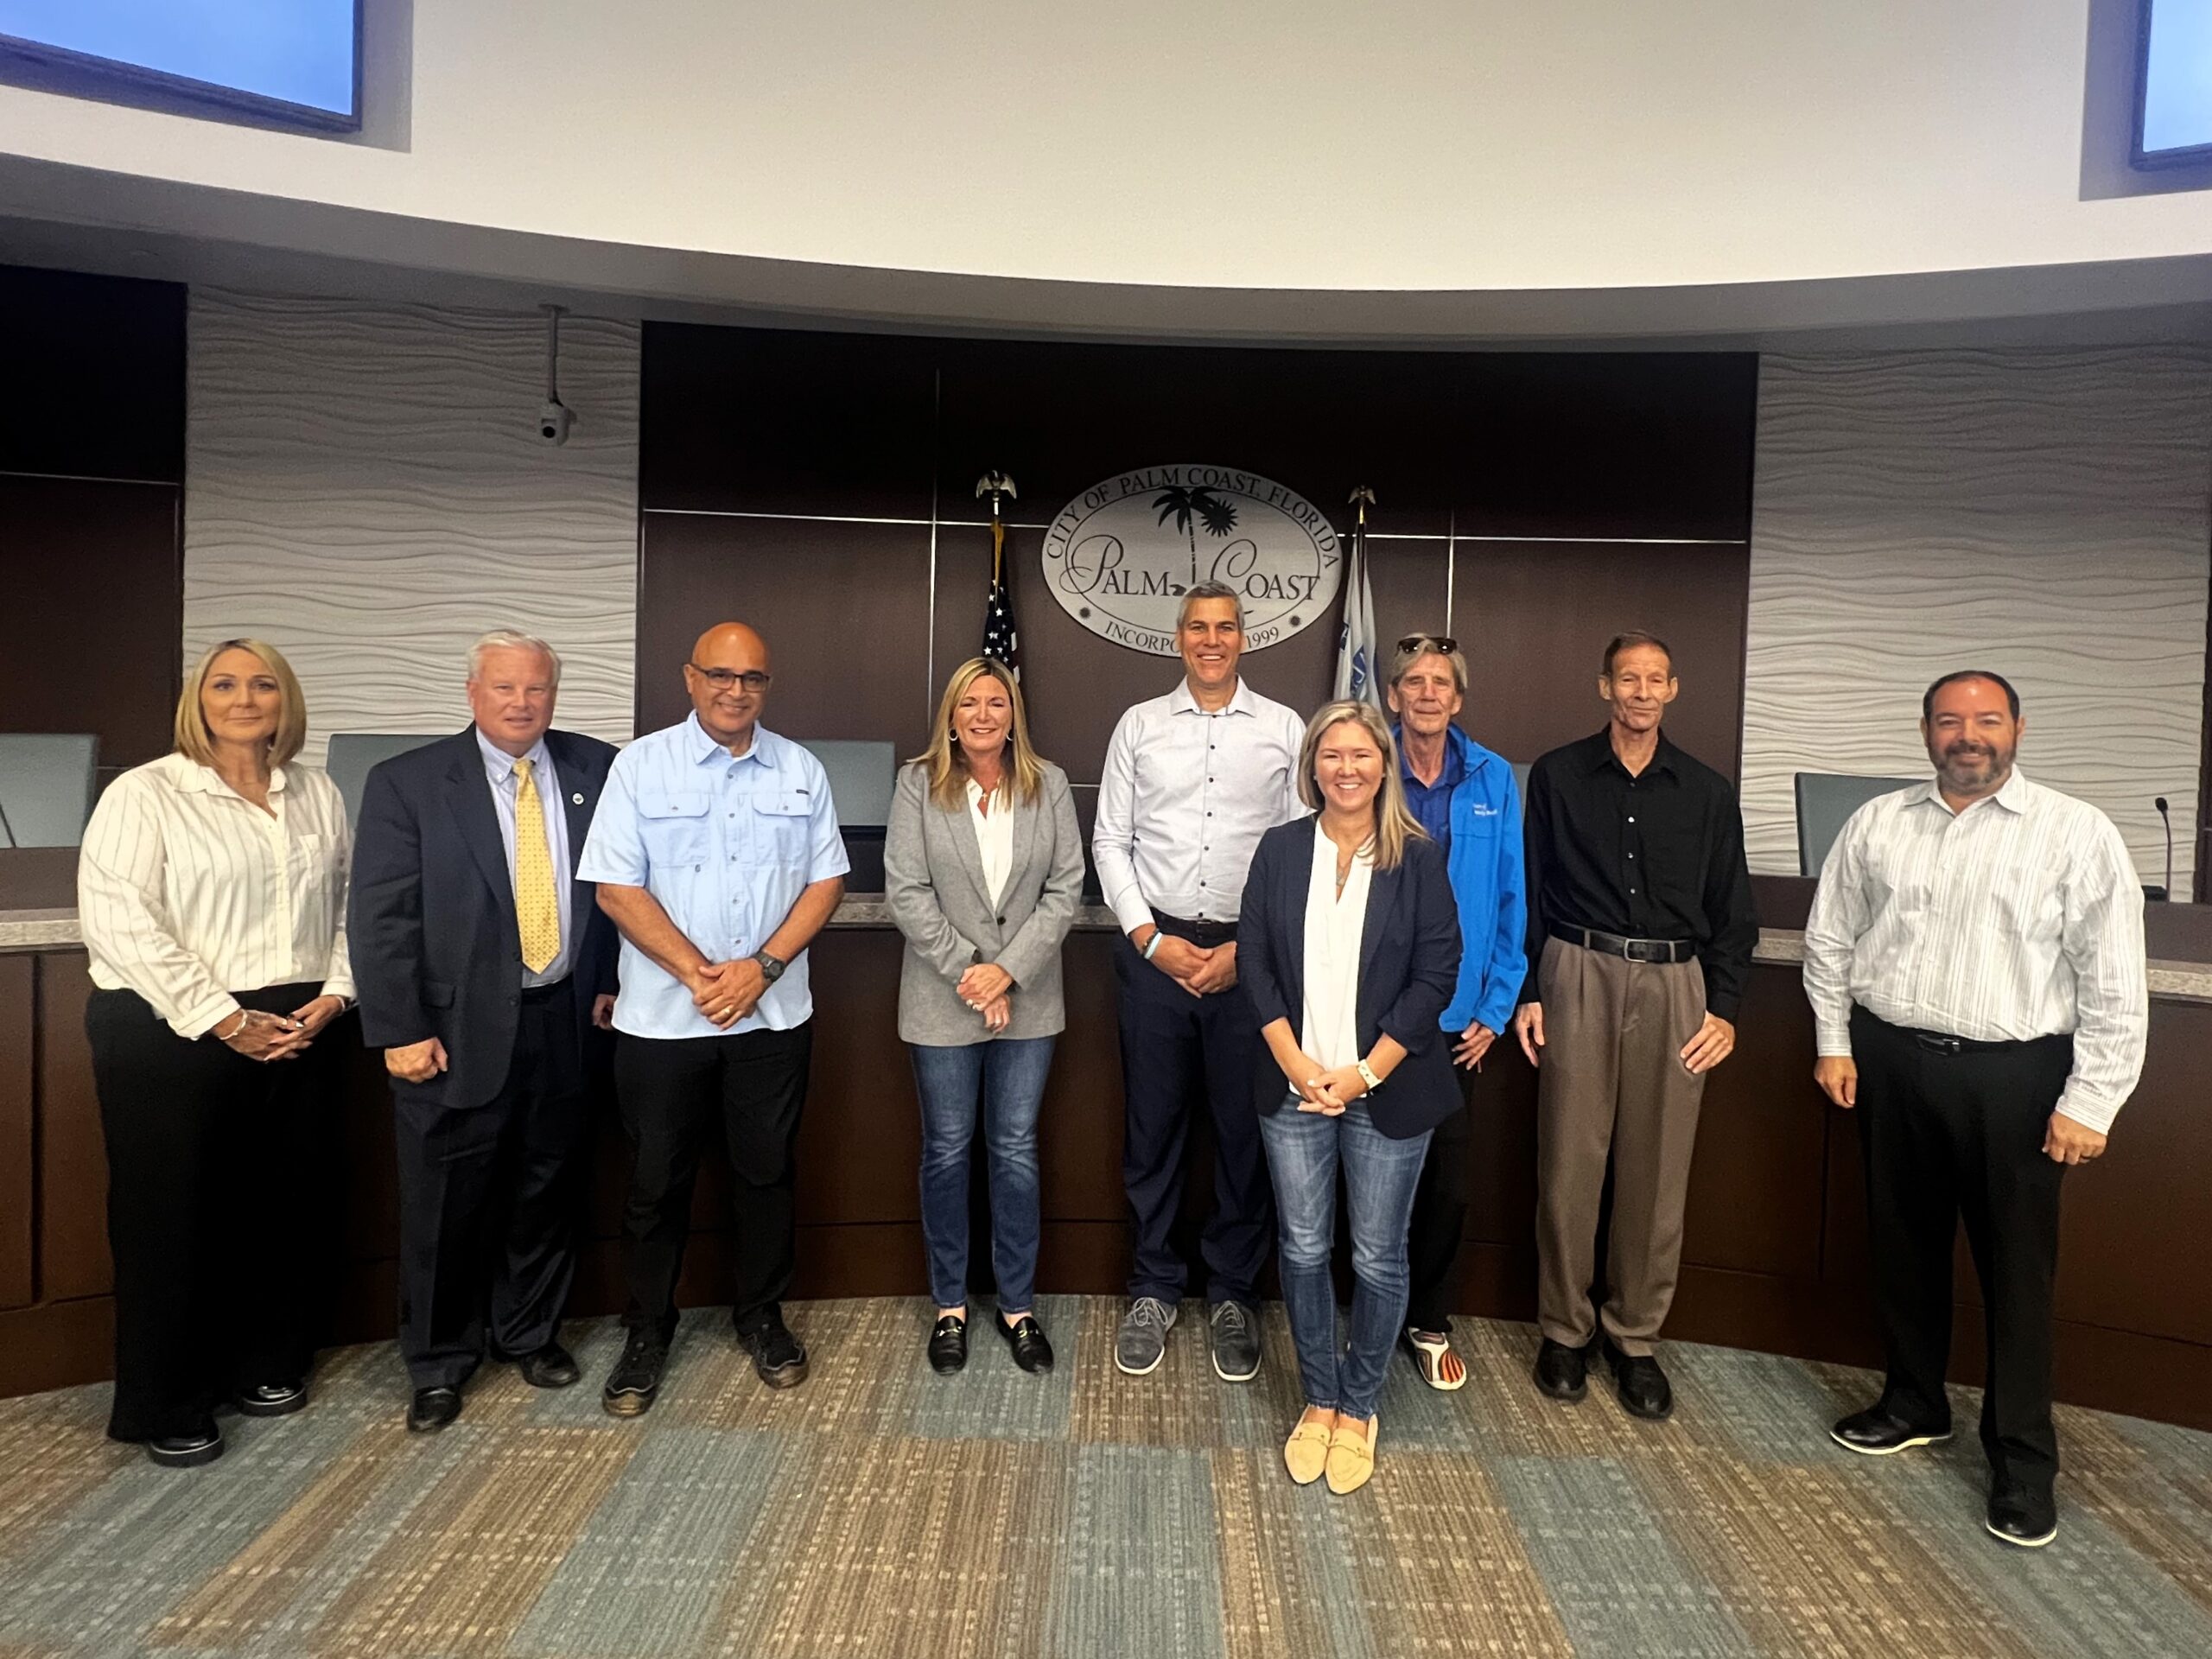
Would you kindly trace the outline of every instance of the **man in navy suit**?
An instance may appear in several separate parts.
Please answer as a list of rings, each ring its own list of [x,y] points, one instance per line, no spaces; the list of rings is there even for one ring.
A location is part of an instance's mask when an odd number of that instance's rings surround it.
[[[414,1390],[406,1423],[415,1432],[439,1430],[460,1415],[463,1387],[487,1352],[513,1360],[533,1387],[569,1387],[580,1373],[556,1333],[575,1270],[576,1181],[588,1130],[586,1058],[610,1020],[616,974],[616,932],[575,871],[615,749],[597,739],[550,729],[562,665],[545,641],[505,630],[486,634],[472,647],[467,690],[474,721],[468,730],[380,763],[367,777],[356,836],[348,925],[365,1043],[383,1049],[393,1090],[400,1198],[400,1344]]]

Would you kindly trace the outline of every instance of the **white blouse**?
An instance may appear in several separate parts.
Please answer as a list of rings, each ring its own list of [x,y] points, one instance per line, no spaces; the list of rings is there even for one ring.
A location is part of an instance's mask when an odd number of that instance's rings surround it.
[[[1351,1065],[1363,1058],[1357,1044],[1357,1011],[1359,960],[1373,862],[1371,843],[1355,855],[1341,896],[1336,891],[1337,845],[1317,827],[1314,833],[1314,855],[1305,920],[1302,1045],[1305,1052],[1327,1069]]]
[[[998,792],[987,816],[980,808],[985,793],[972,778],[966,785],[969,815],[977,839],[984,881],[989,903],[998,905],[1010,872],[1013,853],[1013,810],[1010,789]]]
[[[101,795],[85,831],[79,864],[79,915],[95,986],[136,991],[182,1037],[196,1039],[237,1011],[233,992],[301,982],[317,983],[322,994],[353,997],[345,929],[351,841],[343,798],[323,771],[295,764],[273,770],[266,813],[232,791],[213,769],[175,753],[124,772]]]

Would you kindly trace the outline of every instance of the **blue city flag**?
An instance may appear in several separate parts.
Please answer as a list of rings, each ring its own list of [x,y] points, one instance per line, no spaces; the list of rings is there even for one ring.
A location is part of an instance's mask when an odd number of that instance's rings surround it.
[[[1344,621],[1340,630],[1333,697],[1364,701],[1382,709],[1382,700],[1376,679],[1376,642],[1375,637],[1374,608],[1368,568],[1363,505],[1351,543],[1345,577]]]

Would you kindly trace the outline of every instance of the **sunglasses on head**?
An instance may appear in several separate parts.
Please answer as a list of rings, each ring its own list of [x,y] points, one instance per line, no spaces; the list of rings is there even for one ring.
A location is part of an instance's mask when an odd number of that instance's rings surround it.
[[[1414,633],[1402,638],[1397,644],[1399,652],[1427,651],[1446,655],[1455,654],[1459,648],[1456,640],[1451,637]]]

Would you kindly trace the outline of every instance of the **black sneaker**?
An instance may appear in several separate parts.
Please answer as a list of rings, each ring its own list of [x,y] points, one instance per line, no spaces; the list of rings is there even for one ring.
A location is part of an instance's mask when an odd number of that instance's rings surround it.
[[[779,1310],[772,1309],[766,1317],[737,1332],[739,1344],[753,1359],[757,1374],[764,1383],[776,1389],[793,1387],[804,1381],[809,1371],[805,1348],[785,1325]]]
[[[602,1393],[602,1408],[610,1414],[624,1417],[640,1416],[653,1406],[668,1357],[668,1344],[656,1330],[639,1327],[630,1330],[622,1355],[608,1376]]]
[[[1256,1376],[1262,1364],[1262,1343],[1254,1310],[1236,1300],[1224,1300],[1214,1305],[1208,1318],[1211,1363],[1217,1376],[1224,1382],[1239,1382],[1249,1381]]]

